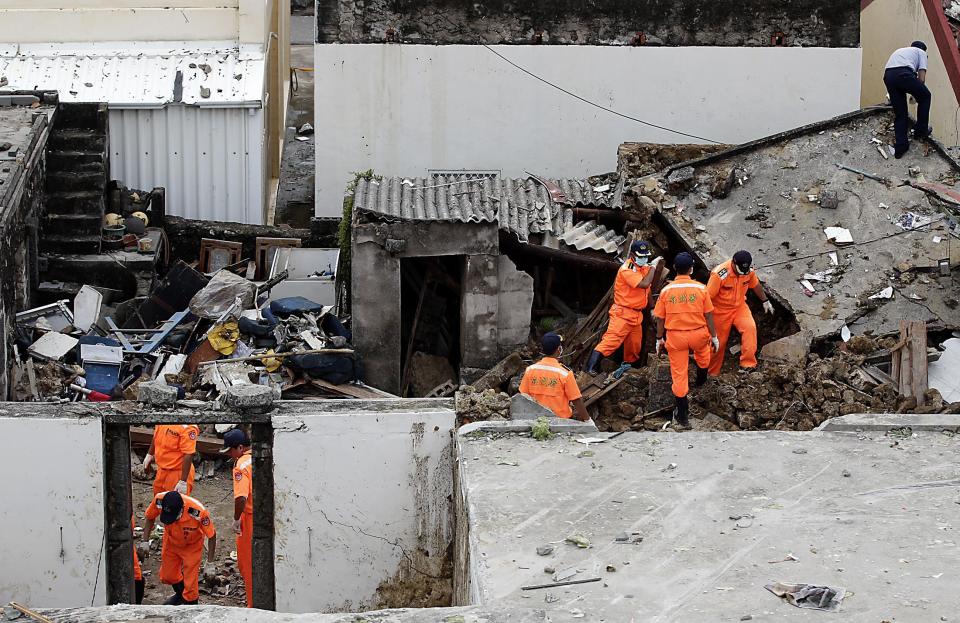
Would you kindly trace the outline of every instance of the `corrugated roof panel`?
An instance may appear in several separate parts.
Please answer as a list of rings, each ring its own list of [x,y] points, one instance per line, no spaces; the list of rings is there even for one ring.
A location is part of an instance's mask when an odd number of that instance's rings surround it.
[[[481,178],[468,174],[444,174],[426,178],[394,178],[379,180],[359,180],[354,195],[354,209],[392,219],[458,222],[496,222],[501,229],[512,233],[525,243],[533,233],[556,238],[575,248],[616,253],[625,241],[625,237],[591,220],[574,226],[573,206],[584,205],[622,208],[622,193],[609,192],[597,193],[586,180],[560,180],[553,182],[567,197],[562,203],[555,202],[544,184],[530,177],[513,179],[487,176]]]
[[[177,103],[208,107],[262,107],[264,88],[265,59],[259,45],[238,45],[231,42],[98,42],[94,43],[33,44],[0,44],[0,74],[7,78],[5,89],[56,90],[62,102],[105,102],[112,107],[148,108]]]

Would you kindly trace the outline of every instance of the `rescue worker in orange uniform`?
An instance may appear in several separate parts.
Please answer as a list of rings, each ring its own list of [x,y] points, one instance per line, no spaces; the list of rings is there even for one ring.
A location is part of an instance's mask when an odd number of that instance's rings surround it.
[[[197,425],[156,425],[154,431],[153,441],[143,463],[143,467],[146,472],[155,464],[157,471],[153,487],[154,495],[166,491],[176,491],[182,494],[190,494],[193,488],[195,472],[193,462],[199,430]]]
[[[706,380],[711,353],[718,351],[719,345],[713,318],[713,306],[706,286],[691,277],[694,265],[693,257],[684,251],[675,257],[674,268],[678,276],[661,290],[653,314],[656,320],[656,350],[657,356],[666,348],[671,367],[672,389],[676,403],[674,414],[675,424],[682,428],[689,428],[688,379],[689,352],[693,351],[697,369],[695,386],[701,386]]]
[[[519,391],[550,410],[558,417],[568,419],[572,417],[575,410],[577,420],[588,421],[590,417],[585,408],[574,373],[568,368],[560,363],[558,359],[562,352],[562,337],[554,332],[548,332],[541,338],[541,346],[544,357],[527,368],[521,380]]]
[[[199,577],[205,537],[208,541],[205,573],[212,576],[215,572],[216,532],[212,519],[206,508],[194,498],[172,491],[158,493],[146,511],[144,535],[152,533],[157,517],[165,525],[161,551],[160,581],[173,587],[175,594],[165,601],[163,605],[193,605],[199,602]]]
[[[234,516],[233,530],[236,535],[237,561],[240,573],[243,578],[246,594],[247,607],[253,607],[252,594],[252,534],[253,530],[252,459],[249,437],[242,429],[237,428],[229,431],[224,436],[222,453],[228,454],[235,462],[233,470]]]
[[[719,376],[722,366],[731,328],[735,327],[741,336],[740,369],[743,373],[751,371],[757,367],[757,328],[752,314],[746,302],[747,291],[751,289],[762,303],[764,311],[769,314],[774,314],[774,309],[752,268],[752,256],[748,251],[740,250],[735,253],[732,259],[719,265],[711,272],[707,286],[708,292],[714,305],[714,318],[719,340],[719,350],[713,354],[709,367],[709,376]]]
[[[662,258],[657,258],[650,262],[651,251],[648,243],[644,241],[636,241],[631,244],[630,255],[618,271],[614,285],[614,302],[609,311],[609,323],[606,331],[588,361],[585,371],[595,375],[597,365],[603,357],[608,357],[623,343],[623,364],[614,372],[614,378],[619,378],[638,360],[642,346],[642,333],[643,311],[648,305],[650,287]]]

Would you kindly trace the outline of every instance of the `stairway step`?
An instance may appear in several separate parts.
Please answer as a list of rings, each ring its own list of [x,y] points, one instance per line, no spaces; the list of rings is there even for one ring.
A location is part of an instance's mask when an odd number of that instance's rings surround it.
[[[56,128],[95,129],[105,132],[108,124],[108,109],[106,105],[100,104],[88,104],[64,103],[59,106],[55,116],[54,122]]]
[[[102,191],[58,191],[47,193],[45,197],[46,210],[48,214],[79,214],[94,215],[102,219],[106,206],[106,199]]]
[[[47,154],[47,168],[49,173],[64,171],[82,171],[105,172],[105,153],[96,151],[64,150],[50,150]]]
[[[52,234],[40,236],[40,251],[55,254],[80,254],[99,253],[100,249],[100,236],[86,235],[82,236],[74,235],[61,235]]]
[[[45,189],[49,192],[66,191],[96,191],[104,193],[107,181],[105,171],[61,171],[47,172]]]
[[[69,129],[64,129],[54,130],[50,137],[49,142],[50,147],[56,150],[87,151],[97,151],[105,153],[106,151],[107,138],[105,134],[92,130]]]
[[[41,231],[45,235],[82,236],[99,236],[102,226],[102,217],[98,215],[82,214],[48,214],[44,217]]]

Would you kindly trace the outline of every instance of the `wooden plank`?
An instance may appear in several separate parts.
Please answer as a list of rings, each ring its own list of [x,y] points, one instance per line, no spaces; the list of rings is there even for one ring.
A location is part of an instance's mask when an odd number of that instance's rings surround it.
[[[911,394],[916,397],[918,406],[925,404],[924,395],[928,388],[927,341],[926,323],[922,321],[911,321],[909,331],[911,340],[909,345],[911,362],[910,373],[910,380]]]
[[[584,405],[589,406],[595,403],[619,385],[625,377],[625,375],[620,377],[619,379],[614,379],[611,375],[608,379],[608,383],[598,391],[593,392],[590,397],[584,399]]]
[[[413,348],[423,305],[427,291],[429,280],[432,293],[433,289],[431,276],[428,271],[421,286],[417,305],[409,334],[402,373],[400,396],[405,396],[407,392],[410,380],[410,369],[413,353]]]
[[[197,440],[197,451],[201,454],[205,455],[222,456],[219,451],[223,446],[223,442],[219,438],[210,436],[200,435]],[[139,446],[149,446],[153,439],[153,429],[145,427],[138,427],[130,426],[130,440],[132,445]]]

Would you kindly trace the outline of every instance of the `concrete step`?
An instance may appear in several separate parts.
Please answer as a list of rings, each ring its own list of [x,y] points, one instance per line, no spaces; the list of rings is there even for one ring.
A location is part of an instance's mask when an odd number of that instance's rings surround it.
[[[102,216],[94,214],[48,214],[44,217],[41,231],[43,235],[82,236],[99,236],[102,225]]]
[[[107,177],[104,171],[48,171],[46,179],[46,192],[59,192],[87,191],[104,193],[107,182]]]
[[[95,254],[100,252],[100,236],[86,235],[82,236],[78,235],[65,235],[45,234],[40,236],[40,248],[43,252],[55,254]]]
[[[57,192],[47,192],[46,197],[46,210],[48,214],[75,214],[94,215],[102,219],[106,205],[106,199],[103,191],[59,191]]]
[[[61,171],[82,171],[105,172],[105,153],[96,151],[58,150],[52,150],[47,152],[47,168],[49,173]]]
[[[107,138],[105,134],[97,131],[65,128],[63,129],[54,130],[49,140],[49,147],[55,150],[88,151],[106,152]]]
[[[97,130],[101,132],[106,132],[108,125],[108,110],[105,104],[79,104],[69,103],[59,105],[54,122],[56,128],[65,128]]]

